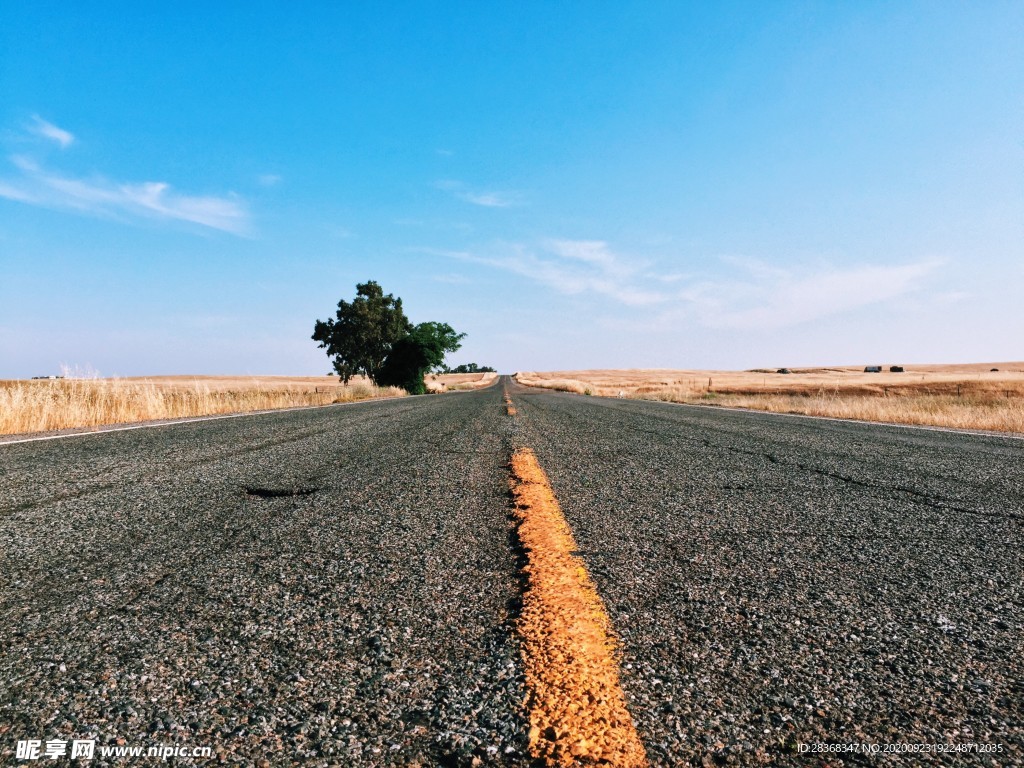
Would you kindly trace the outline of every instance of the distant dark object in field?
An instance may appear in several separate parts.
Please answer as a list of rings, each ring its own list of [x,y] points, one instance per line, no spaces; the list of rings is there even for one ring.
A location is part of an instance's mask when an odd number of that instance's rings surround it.
[[[890,367],[890,372],[897,373],[901,373],[905,372],[904,366],[900,366],[894,365]]]
[[[869,365],[864,368],[864,373],[882,373],[882,366],[878,365]]]
[[[792,373],[790,369],[786,368],[781,368],[776,371],[776,373],[781,374],[790,374]]]
[[[997,368],[992,368],[991,367],[990,372],[997,372],[1000,370]]]

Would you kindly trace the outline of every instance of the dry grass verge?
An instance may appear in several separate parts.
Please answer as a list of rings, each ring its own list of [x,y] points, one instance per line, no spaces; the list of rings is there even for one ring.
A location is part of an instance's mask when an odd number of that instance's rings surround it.
[[[608,370],[516,374],[519,383],[578,393],[696,404],[710,404],[768,411],[860,420],[1019,433],[1024,433],[1024,363],[909,366],[904,373],[865,373],[859,368],[848,367],[795,369],[789,375],[769,371],[736,371]]]
[[[365,381],[353,381],[344,386],[331,377],[158,377],[151,379],[74,379],[27,381],[0,381],[0,434],[16,434],[105,425],[307,406],[316,406],[374,398],[405,395],[404,391],[396,388],[378,388]]]

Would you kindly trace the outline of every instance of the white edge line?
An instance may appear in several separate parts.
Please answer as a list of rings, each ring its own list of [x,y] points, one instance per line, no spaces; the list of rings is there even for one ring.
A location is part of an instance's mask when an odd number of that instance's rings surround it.
[[[246,417],[334,407],[350,405],[355,405],[394,400],[404,400],[414,396],[379,397],[340,403],[330,403],[325,405],[301,406],[288,408],[263,410],[226,414],[193,417],[171,421],[162,421],[158,423],[143,423],[94,428],[75,428],[84,430],[64,434],[40,436],[6,440],[0,435],[0,447],[22,443],[62,439],[75,437],[92,436],[113,432],[164,427],[197,422]]]

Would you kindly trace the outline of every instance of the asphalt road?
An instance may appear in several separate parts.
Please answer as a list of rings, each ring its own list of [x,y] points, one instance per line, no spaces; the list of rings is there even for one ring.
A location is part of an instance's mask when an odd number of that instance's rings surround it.
[[[1024,762],[1024,441],[548,393],[510,386],[518,415],[505,415],[501,388],[0,446],[0,759],[11,763],[17,740],[97,737],[100,743],[210,745],[221,762],[244,765],[529,765],[515,619],[522,586],[508,491],[508,459],[513,448],[530,446],[545,468],[621,640],[623,688],[652,764],[917,765],[924,763],[1011,765]],[[999,744],[1000,754],[801,754],[800,745],[823,741],[913,744]]]

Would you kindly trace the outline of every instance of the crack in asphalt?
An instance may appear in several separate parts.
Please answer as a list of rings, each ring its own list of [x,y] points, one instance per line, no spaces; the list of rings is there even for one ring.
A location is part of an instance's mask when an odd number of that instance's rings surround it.
[[[585,562],[621,641],[623,690],[652,764],[801,764],[793,740],[940,741],[955,729],[972,728],[975,742],[1003,742],[1009,762],[1024,754],[1020,723],[1021,655],[1020,529],[964,502],[1007,507],[1005,517],[1020,518],[1019,454],[955,434],[911,439],[865,425],[843,430],[759,424],[751,416],[700,409],[700,415],[656,416],[657,403],[614,402],[612,409],[592,398],[526,393],[515,419],[505,415],[497,392],[406,400],[347,414],[323,412],[193,429],[183,425],[139,439],[107,437],[79,448],[27,444],[0,451],[0,483],[9,502],[39,492],[39,512],[0,516],[0,647],[0,721],[22,733],[189,740],[220,746],[224,763],[380,765],[530,766],[517,626],[523,611],[525,553],[516,540],[504,462],[528,441],[542,458],[576,542],[571,554]],[[907,500],[949,513],[919,513]],[[0,743],[0,763],[14,750]]]
[[[994,518],[1022,519],[1022,515],[1011,512],[993,512],[960,506],[949,499],[934,496],[915,489],[903,486],[895,486],[880,484],[859,480],[852,477],[799,462],[785,461],[770,453],[763,453],[762,455],[771,463],[787,467],[795,467],[803,471],[823,476],[863,488],[895,494],[902,493],[911,496],[910,500],[932,508],[952,511]]]
[[[138,476],[137,483],[168,469],[178,472],[214,462],[238,458],[272,448],[326,435],[332,432],[330,428],[316,427],[303,429],[284,436],[250,443],[228,450],[218,450],[190,460],[176,460],[167,465],[154,469],[151,473]],[[28,500],[12,506],[0,507],[0,516],[11,514],[67,500],[77,500],[118,487],[118,483],[100,482],[73,491],[60,493]],[[403,401],[403,407],[394,407],[394,412],[375,409],[353,413],[350,423],[357,424],[372,419],[376,422],[399,417],[410,409]],[[167,429],[195,427],[201,430],[206,429],[215,420],[196,420],[179,424],[167,425]],[[128,431],[89,434],[100,439],[107,435],[128,435],[128,439],[138,439],[138,434]],[[274,411],[251,415],[254,419],[274,415]],[[93,477],[104,477],[108,472],[100,472]],[[375,400],[366,400],[366,405],[374,404]],[[267,422],[256,422],[261,428]]]
[[[962,506],[953,499],[937,496],[905,486],[894,486],[862,480],[802,462],[783,459],[773,453],[720,444],[702,437],[691,437],[687,435],[677,435],[675,439],[707,448],[736,454],[762,458],[773,464],[786,468],[794,467],[803,471],[860,487],[894,495],[901,493],[906,494],[912,501],[934,509],[954,511],[994,519],[1024,520],[1024,515],[1008,511],[1000,512]],[[625,428],[643,434],[647,434],[664,439],[665,431],[646,428],[626,423]],[[628,413],[621,403],[613,403],[609,408],[619,413]],[[549,411],[548,407],[534,401],[529,404],[542,411]],[[667,414],[661,419],[673,425],[674,421]],[[659,418],[658,415],[646,414],[653,418]],[[595,455],[601,455],[602,451],[595,451]],[[586,421],[579,417],[577,421]],[[754,490],[764,490],[760,487]]]
[[[262,499],[303,497],[311,495],[317,492],[319,488],[303,488],[299,487],[283,488],[267,488],[246,486],[242,489],[245,495]]]
[[[1002,744],[1006,761],[1016,763],[1024,752],[1019,702],[1021,601],[1020,513],[1024,503],[1020,454],[979,435],[898,432],[873,425],[771,421],[751,413],[669,408],[657,403],[614,403],[614,409],[592,398],[525,390],[517,399],[530,442],[543,462],[623,642],[624,686],[653,764],[804,766],[797,745],[815,742],[956,742],[958,732],[979,743]],[[894,765],[917,766],[919,755],[889,755]],[[992,757],[957,755],[958,762],[989,766]],[[916,503],[937,511],[916,513]]]

